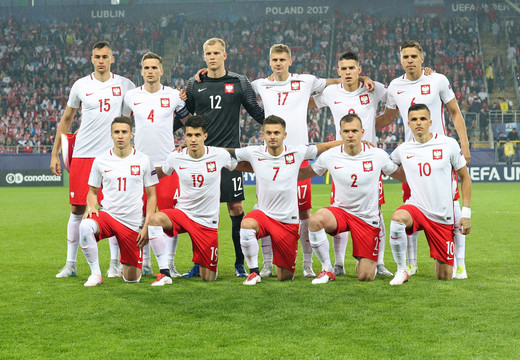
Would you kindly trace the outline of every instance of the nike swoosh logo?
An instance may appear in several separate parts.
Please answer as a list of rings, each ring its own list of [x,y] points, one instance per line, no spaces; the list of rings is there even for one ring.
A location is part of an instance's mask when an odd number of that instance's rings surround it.
[[[210,263],[210,266],[217,266],[217,264]]]
[[[243,194],[241,193],[243,192],[236,194],[234,194],[234,197],[237,197]]]
[[[413,155],[411,156],[406,156],[407,159],[413,158],[415,156]]]
[[[179,167],[179,170],[183,170],[188,168],[187,167]]]
[[[207,90],[207,88],[202,88],[204,89],[198,89],[198,92],[201,92]]]
[[[136,103],[134,101],[134,106],[142,104],[142,102]]]
[[[334,169],[339,169],[344,168],[342,166],[338,167],[339,166],[335,166]]]
[[[298,202],[299,207],[300,206],[305,204],[309,201],[306,201],[302,202]]]
[[[142,261],[138,261],[138,264],[142,264],[143,262]]]
[[[378,256],[378,253],[373,253],[372,256]]]
[[[266,86],[266,89],[269,89],[273,87],[274,86]]]
[[[334,101],[334,104],[340,104],[342,102],[340,101],[341,102]]]
[[[268,159],[262,159],[258,158],[257,160],[259,161],[263,161]]]
[[[397,94],[401,94],[405,92],[403,91],[398,91]]]
[[[86,96],[90,96],[94,94],[95,93],[87,93]]]
[[[399,238],[396,237],[392,237],[391,235],[391,239],[395,240]]]
[[[111,172],[113,170],[104,170],[105,173]]]
[[[452,257],[447,257],[447,260],[452,260],[454,258]]]

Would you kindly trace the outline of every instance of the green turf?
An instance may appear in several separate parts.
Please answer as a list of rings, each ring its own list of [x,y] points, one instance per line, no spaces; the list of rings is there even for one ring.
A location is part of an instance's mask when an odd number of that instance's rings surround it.
[[[223,207],[221,222],[219,280],[214,283],[203,283],[198,279],[174,279],[174,285],[159,288],[151,288],[152,277],[144,277],[141,284],[124,284],[121,279],[104,279],[104,284],[95,288],[82,287],[89,273],[83,254],[78,254],[79,278],[57,279],[53,277],[64,263],[66,251],[65,234],[68,211],[66,188],[34,188],[0,189],[0,229],[2,244],[2,260],[0,268],[0,318],[3,334],[0,338],[0,359],[52,358],[57,359],[151,358],[172,359],[336,359],[455,358],[459,359],[518,358],[520,349],[519,301],[520,245],[518,239],[520,186],[516,184],[480,184],[475,184],[472,204],[473,230],[467,241],[467,257],[468,280],[444,282],[435,280],[433,261],[428,257],[427,246],[423,236],[419,239],[419,273],[403,286],[390,287],[387,278],[379,277],[371,283],[359,283],[354,276],[354,264],[349,243],[346,263],[347,275],[323,286],[312,286],[309,279],[302,279],[300,254],[295,281],[282,283],[271,278],[254,287],[243,286],[233,271],[234,254],[229,235],[230,221]],[[387,228],[393,210],[400,204],[400,185],[385,185],[387,204],[383,207]],[[191,265],[191,245],[184,235],[180,241],[176,262],[180,271],[187,271]],[[326,185],[313,186],[314,209],[327,205],[329,189]],[[105,239],[99,244],[102,269],[108,265],[108,245]],[[253,207],[254,187],[247,187],[246,211]],[[385,252],[387,266],[392,272],[396,268],[388,245]],[[315,258],[314,267],[316,272],[321,268]]]

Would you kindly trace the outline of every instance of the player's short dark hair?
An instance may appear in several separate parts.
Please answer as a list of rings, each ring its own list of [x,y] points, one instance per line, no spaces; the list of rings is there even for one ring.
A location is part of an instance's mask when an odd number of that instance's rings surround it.
[[[184,123],[184,129],[185,131],[187,127],[196,128],[201,128],[204,134],[205,132],[206,134],[206,121],[204,117],[199,115],[192,115],[187,118],[185,125]]]
[[[357,54],[351,51],[348,51],[341,54],[338,59],[338,62],[342,60],[354,60],[358,63],[359,63],[359,59]]]
[[[430,115],[430,110],[427,106],[427,105],[421,103],[417,103],[410,106],[408,110],[408,115],[411,111],[415,111],[426,110]]]
[[[144,54],[141,61],[141,65],[144,61],[144,60],[151,59],[155,59],[159,61],[162,66],[163,62],[162,57],[156,54],[157,53],[150,52],[148,52]]]
[[[97,41],[93,46],[92,50],[97,49],[103,49],[103,48],[107,47],[111,50],[110,44],[106,41]]]
[[[111,124],[111,129],[113,125],[117,123],[126,124],[130,126],[131,129],[132,127],[132,119],[129,117],[123,116],[119,116],[114,119]]]
[[[361,120],[358,114],[354,113],[350,113],[342,117],[340,121],[340,128],[342,123],[350,123],[357,119],[359,121],[361,128],[362,129],[363,129],[363,125]]]
[[[400,51],[401,51],[406,48],[415,48],[419,50],[421,54],[423,53],[423,49],[422,47],[417,41],[413,40],[406,40],[408,41],[404,41],[400,46]]]
[[[286,124],[285,120],[278,116],[274,115],[269,115],[264,121],[263,125],[282,125],[283,128],[286,129]]]

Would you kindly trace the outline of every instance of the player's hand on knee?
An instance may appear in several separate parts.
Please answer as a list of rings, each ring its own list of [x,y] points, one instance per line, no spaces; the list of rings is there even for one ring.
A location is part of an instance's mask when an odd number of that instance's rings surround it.
[[[147,243],[148,245],[149,240],[147,228],[147,226],[144,226],[139,233],[137,239],[137,244],[139,248],[143,248]]]
[[[92,218],[92,214],[96,214],[94,215],[99,216],[98,210],[96,208],[92,209],[91,208],[87,208],[87,212],[84,214],[83,219],[90,218]]]

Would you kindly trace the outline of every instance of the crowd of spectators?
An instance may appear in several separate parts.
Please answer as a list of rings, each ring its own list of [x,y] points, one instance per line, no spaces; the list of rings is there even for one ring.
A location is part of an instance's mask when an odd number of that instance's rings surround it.
[[[263,19],[254,23],[248,19],[204,21],[186,19],[181,15],[164,15],[160,21],[133,21],[117,22],[99,19],[87,22],[76,19],[69,22],[39,22],[19,21],[9,17],[0,20],[0,72],[2,84],[2,95],[0,105],[0,151],[6,151],[4,146],[19,146],[18,151],[39,151],[52,144],[56,126],[64,110],[71,85],[75,80],[91,71],[90,54],[92,44],[103,38],[111,42],[116,60],[112,68],[114,72],[130,78],[137,84],[141,83],[139,72],[139,61],[143,53],[150,50],[163,54],[166,37],[173,35],[182,39],[181,50],[175,55],[170,78],[164,81],[172,86],[182,88],[189,77],[205,65],[203,61],[202,46],[209,34],[217,34],[226,40],[228,47],[227,69],[244,74],[251,80],[268,76],[271,72],[269,65],[269,47],[276,42],[289,44],[293,53],[292,72],[314,74],[323,78],[336,77],[336,58],[342,51],[351,50],[359,53],[364,74],[384,84],[403,73],[399,59],[398,45],[405,39],[417,39],[422,43],[426,55],[425,65],[449,77],[463,113],[479,113],[482,107],[487,107],[486,78],[478,45],[478,34],[474,19],[463,17],[424,17],[419,15],[408,17],[375,17],[357,12],[346,16],[338,12],[334,23],[319,18],[297,19]],[[310,110],[308,118],[309,137],[312,142],[329,140],[335,131],[329,110]],[[393,149],[404,137],[404,125],[399,118],[395,123],[379,132],[380,146]],[[243,110],[241,124],[243,144],[262,142],[261,128]],[[512,21],[504,26],[517,45],[520,25],[519,21]],[[511,58],[506,59],[497,55],[493,65],[497,69]],[[469,117],[467,125],[475,125],[478,119]],[[520,49],[515,45],[515,60]]]

